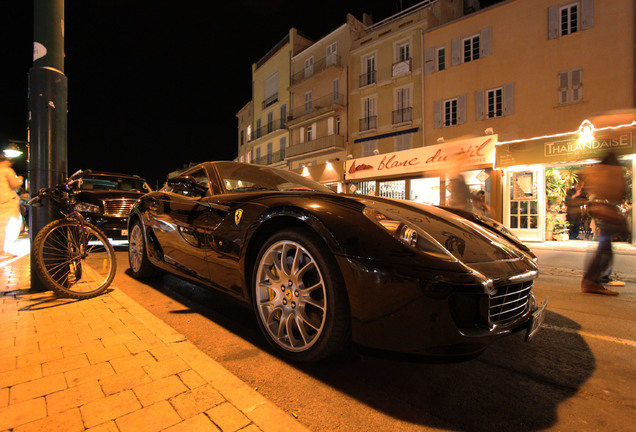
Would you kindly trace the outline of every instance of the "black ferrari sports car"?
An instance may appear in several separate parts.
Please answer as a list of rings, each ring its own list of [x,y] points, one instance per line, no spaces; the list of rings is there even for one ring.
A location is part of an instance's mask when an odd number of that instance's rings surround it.
[[[153,276],[161,269],[229,294],[252,307],[264,335],[278,353],[295,361],[316,361],[332,355],[354,343],[367,348],[433,357],[472,357],[482,352],[493,339],[523,330],[528,340],[542,324],[546,302],[539,306],[531,290],[539,272],[534,254],[504,227],[491,220],[458,210],[377,197],[338,194],[297,174],[258,165],[229,162],[206,162],[191,168],[178,177],[169,179],[163,189],[144,195],[132,208],[128,221],[130,269],[137,278]]]

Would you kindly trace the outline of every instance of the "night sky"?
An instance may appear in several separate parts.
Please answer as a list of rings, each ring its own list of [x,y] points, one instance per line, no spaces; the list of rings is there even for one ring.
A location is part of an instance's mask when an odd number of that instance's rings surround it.
[[[121,172],[142,175],[154,187],[162,184],[168,173],[191,162],[234,159],[237,152],[237,111],[251,100],[251,67],[294,27],[310,39],[318,40],[344,23],[348,12],[361,21],[363,12],[371,14],[375,22],[419,2],[404,0],[303,1],[299,0],[156,0],[151,2],[127,0],[66,0],[65,5],[65,74],[68,79],[68,170],[87,169]],[[0,145],[3,149],[10,139],[26,140],[28,73],[32,66],[33,12],[32,2],[27,0],[0,0],[0,49],[2,90],[0,96]],[[26,165],[18,160],[13,167],[20,173],[26,172]]]

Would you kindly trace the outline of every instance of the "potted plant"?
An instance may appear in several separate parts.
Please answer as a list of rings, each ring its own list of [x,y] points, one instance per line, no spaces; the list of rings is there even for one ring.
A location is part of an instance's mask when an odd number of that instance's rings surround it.
[[[554,224],[553,234],[553,238],[558,241],[567,241],[569,238],[569,229],[570,223],[566,221],[562,221],[556,220]]]

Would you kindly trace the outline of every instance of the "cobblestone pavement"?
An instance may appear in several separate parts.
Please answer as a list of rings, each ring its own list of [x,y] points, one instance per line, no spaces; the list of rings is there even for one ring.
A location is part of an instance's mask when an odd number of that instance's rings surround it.
[[[115,287],[99,297],[81,301],[57,298],[51,291],[40,293],[30,292],[30,258],[29,254],[0,264],[0,431],[135,431],[198,431],[291,432],[308,430],[292,415],[280,409],[199,350],[182,335],[154,316]]]

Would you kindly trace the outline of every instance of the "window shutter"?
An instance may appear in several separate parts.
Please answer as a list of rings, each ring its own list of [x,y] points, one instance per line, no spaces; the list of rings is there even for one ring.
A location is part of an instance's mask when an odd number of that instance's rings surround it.
[[[572,98],[572,102],[580,102],[582,99],[582,69],[576,69],[571,71]]]
[[[503,88],[503,115],[509,115],[514,114],[514,83],[506,83]]]
[[[451,41],[451,65],[454,66],[459,65],[461,62],[461,51],[460,40],[461,39],[457,38]]]
[[[304,127],[300,127],[299,131],[300,133],[300,140],[299,140],[301,144],[305,142],[305,129]]]
[[[434,128],[441,128],[442,126],[442,121],[441,104],[441,100],[435,100],[434,103]]]
[[[463,94],[458,97],[458,117],[457,122],[458,124],[462,124],[466,123],[466,94]]]
[[[492,51],[492,27],[488,27],[481,30],[480,37],[480,58],[485,57],[491,55]]]
[[[476,110],[475,115],[475,120],[479,121],[484,119],[484,90],[477,90],[475,93],[475,106]]]
[[[581,15],[582,19],[581,28],[583,30],[588,29],[593,27],[594,23],[594,19],[593,15],[594,9],[594,0],[581,0]]]
[[[559,33],[558,7],[559,6],[551,6],[548,10],[548,39],[554,39],[558,37]]]
[[[560,72],[558,78],[558,104],[564,104],[568,102],[569,72]]]
[[[434,72],[435,70],[434,65],[435,67],[434,56],[434,48],[429,48],[424,51],[425,62],[425,74],[430,74]]]

